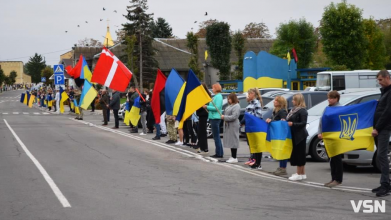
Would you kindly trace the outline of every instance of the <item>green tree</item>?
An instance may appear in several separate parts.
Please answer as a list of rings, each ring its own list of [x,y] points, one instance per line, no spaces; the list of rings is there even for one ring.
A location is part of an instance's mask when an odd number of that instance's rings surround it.
[[[223,22],[219,22],[209,25],[206,29],[206,43],[209,49],[210,54],[211,58],[211,63],[213,67],[219,70],[220,80],[227,80],[229,77],[231,64],[230,63],[230,56],[232,45],[232,39],[230,33],[230,24]]]
[[[128,36],[125,37],[126,44],[127,46],[126,51],[128,60],[127,61],[127,67],[132,70],[133,73],[139,72],[138,71],[137,62],[138,58],[134,55],[134,50],[137,39],[135,35],[131,35],[130,37]],[[139,86],[138,79],[136,74],[133,74],[133,75],[132,78],[135,83],[135,87],[138,88],[139,88]]]
[[[245,44],[246,40],[243,35],[243,34],[239,29],[232,37],[232,45],[238,59],[237,64],[236,62],[237,67],[236,70],[235,79],[243,79],[243,63],[245,48]]]
[[[49,79],[54,73],[54,71],[52,67],[48,66],[46,66],[41,72],[41,77],[46,77],[46,82],[43,84],[48,85],[49,85],[53,84],[53,80],[49,80]]]
[[[364,28],[364,32],[367,42],[367,56],[365,61],[364,68],[373,69],[383,69],[385,65],[386,59],[386,50],[384,42],[384,38],[383,34],[381,30],[377,25],[375,21],[371,18],[369,19],[364,19],[363,22]]]
[[[192,32],[188,32],[186,36],[187,38],[187,46],[190,51],[192,54],[191,58],[188,65],[193,71],[199,79],[200,80],[204,79],[203,78],[203,75],[199,67],[198,58],[198,36],[196,35]]]
[[[199,29],[197,33],[194,34],[198,36],[198,38],[205,38],[206,36],[206,29],[209,25],[219,22],[215,19],[209,19],[209,20],[201,22],[199,25]]]
[[[2,69],[1,70],[1,65],[0,68],[0,86],[2,86],[5,81],[6,76],[5,75]]]
[[[154,38],[172,38],[173,36],[172,29],[167,21],[163,18],[159,17],[156,21],[152,21],[150,25],[151,26],[152,36]]]
[[[389,19],[381,19],[377,21],[377,25],[381,28],[382,31],[384,36],[384,43],[386,51],[386,59],[385,68],[387,69],[391,69],[391,18],[387,18]]]
[[[320,31],[322,37],[323,49],[329,61],[334,65],[344,65],[350,69],[361,69],[367,56],[366,49],[366,41],[364,33],[364,28],[362,16],[362,10],[343,1],[343,2],[336,4],[332,3],[326,7],[322,17]]]
[[[140,86],[143,87],[143,80],[145,80],[147,84],[154,81],[156,77],[156,71],[158,67],[158,63],[154,57],[155,51],[152,45],[153,39],[150,25],[153,20],[152,15],[154,14],[149,14],[146,12],[148,9],[147,0],[130,0],[131,5],[127,6],[127,10],[128,14],[124,16],[127,20],[127,23],[123,24],[125,35],[128,36],[137,35],[137,41],[136,45],[134,49],[135,50],[134,55],[139,58],[139,69],[138,73],[140,81]]]
[[[11,70],[9,77],[8,75],[10,83],[10,84],[14,84],[16,82],[17,72],[13,70],[12,72]]]
[[[287,52],[292,50],[294,48],[296,51],[298,59],[298,68],[307,68],[312,61],[313,57],[313,52],[315,51],[315,47],[317,38],[314,32],[315,30],[311,23],[303,18],[299,20],[291,20],[287,23],[282,23],[277,29],[276,35],[277,35],[276,39],[273,44],[270,53],[282,58],[284,58],[287,56]],[[291,55],[292,59],[294,57]]]
[[[243,32],[244,37],[247,38],[271,38],[271,36],[269,32],[269,30],[265,23],[261,22],[261,23],[250,22],[252,23],[247,24],[244,29]]]
[[[33,83],[37,83],[40,82],[41,73],[42,71],[46,66],[46,64],[41,55],[38,55],[36,52],[35,54],[32,58],[31,56],[29,60],[26,64],[27,73],[30,75]]]

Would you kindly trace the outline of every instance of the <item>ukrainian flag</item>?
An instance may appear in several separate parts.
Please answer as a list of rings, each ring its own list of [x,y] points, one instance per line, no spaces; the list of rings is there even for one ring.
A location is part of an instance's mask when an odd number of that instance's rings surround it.
[[[28,105],[30,109],[31,108],[32,108],[35,98],[35,96],[33,95],[31,95],[29,101]]]
[[[137,126],[138,124],[138,122],[141,116],[140,115],[140,96],[138,96],[134,101],[134,103],[129,113],[129,119],[133,126]]]
[[[84,84],[82,91],[81,97],[79,103],[80,103],[80,107],[86,110],[87,110],[90,105],[95,99],[98,93],[92,85],[87,79],[86,81],[85,79]]]
[[[65,91],[63,90],[61,86],[60,87],[60,113],[64,113],[65,109],[64,111],[64,102],[69,99],[69,97]]]
[[[175,69],[172,69],[170,74],[167,79],[165,86],[165,102],[166,114],[169,115],[177,115],[183,95],[183,92],[185,87],[184,85],[185,83],[181,76],[179,75]]]
[[[28,92],[24,95],[23,104],[27,105],[28,103]]]
[[[24,101],[25,93],[22,93],[21,95],[20,102],[23,103]]]
[[[192,70],[190,68],[188,75],[187,82],[184,91],[181,103],[178,114],[177,115],[176,120],[180,122],[178,128],[181,129],[183,128],[183,122],[188,118],[197,110],[207,103],[211,102],[211,98],[205,90],[196,76]]]
[[[292,140],[291,130],[286,121],[276,121],[270,123],[268,128],[267,139],[267,151],[271,153],[272,157],[277,160],[285,160],[290,158],[291,156],[292,151],[293,147]]]
[[[79,107],[77,103],[76,99],[74,99],[74,106],[75,112],[76,114],[80,114]]]
[[[92,74],[84,57],[83,58],[81,71],[80,78],[83,79],[88,80],[90,83],[92,76]]]
[[[129,126],[130,124],[130,120],[129,116],[130,110],[130,106],[129,102],[126,102],[125,113],[124,119],[124,123]]]
[[[248,113],[245,113],[245,130],[249,144],[251,153],[257,153],[266,152],[268,151],[268,147],[266,143],[268,128],[268,124],[264,121],[263,120],[252,115]]]
[[[326,149],[329,157],[331,157],[354,150],[363,149],[373,151],[374,149],[374,138],[372,137],[374,114],[377,105],[377,101],[373,100],[365,103],[347,106],[327,107],[322,118],[322,134]]]

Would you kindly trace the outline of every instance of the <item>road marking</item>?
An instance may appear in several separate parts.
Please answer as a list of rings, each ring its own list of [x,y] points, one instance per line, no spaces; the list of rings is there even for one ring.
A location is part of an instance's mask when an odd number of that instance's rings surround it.
[[[324,187],[322,183],[318,183],[303,181],[291,181],[286,178],[277,176],[267,173],[260,171],[254,171],[236,164],[220,163],[215,158],[205,157],[193,152],[162,143],[151,140],[144,139],[144,138],[113,129],[93,124],[89,122],[81,121],[71,118],[68,119],[87,125],[118,134],[127,137],[141,141],[147,143],[175,152],[179,153],[188,157],[192,157],[207,162],[213,162],[212,164],[223,166],[232,169],[246,173],[256,176],[288,183],[317,188],[328,190],[335,190],[353,192],[370,193],[372,189],[343,186],[340,186],[332,188]]]
[[[63,206],[64,208],[67,207],[71,207],[70,203],[68,201],[57,186],[53,180],[49,175],[47,172],[39,162],[31,153],[20,139],[18,136],[10,126],[6,120],[4,118],[4,121],[7,126],[25,152],[27,156],[31,159],[43,176],[53,191],[56,196]]]
[[[23,112],[24,115],[28,115],[30,113],[26,112]]]
[[[41,113],[35,112],[32,114],[39,115]]]
[[[19,112],[13,112],[13,114],[19,114]]]
[[[41,114],[48,115],[51,113],[44,112]]]
[[[1,113],[4,115],[8,115],[8,113]]]

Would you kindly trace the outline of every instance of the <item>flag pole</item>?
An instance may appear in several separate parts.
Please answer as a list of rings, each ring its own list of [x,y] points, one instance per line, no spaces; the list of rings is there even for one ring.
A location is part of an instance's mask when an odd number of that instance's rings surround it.
[[[137,88],[136,89],[136,90],[140,97],[144,102],[146,101],[141,94]]]
[[[211,103],[213,104],[217,111],[220,115],[221,117],[222,115],[221,113],[213,101],[212,99]]]

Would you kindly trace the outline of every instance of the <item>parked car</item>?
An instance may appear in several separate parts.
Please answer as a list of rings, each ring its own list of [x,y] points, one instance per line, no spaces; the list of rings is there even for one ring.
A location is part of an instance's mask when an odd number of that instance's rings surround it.
[[[119,119],[122,119],[123,120],[125,115],[125,111],[126,103],[127,102],[123,103],[120,105],[119,113],[118,111]]]
[[[288,91],[291,89],[283,88],[262,88],[260,89],[259,90],[261,95],[262,95],[269,92],[274,91]]]
[[[328,101],[326,100],[313,107],[308,110],[307,131],[309,135],[306,141],[306,151],[314,160],[324,162],[329,160],[328,156],[326,152],[323,140],[317,138],[318,133],[319,121],[325,108],[328,106]],[[346,92],[345,94],[341,94],[340,101],[340,105],[344,106],[366,102],[371,100],[375,100],[379,99],[380,95],[380,91],[371,90],[373,91],[353,92]]]
[[[305,87],[307,88],[303,91],[317,91],[316,88],[317,87]]]
[[[282,95],[291,92],[289,91],[271,91],[267,92],[261,95],[263,99],[264,98],[266,97],[275,98],[276,96],[280,96]]]

